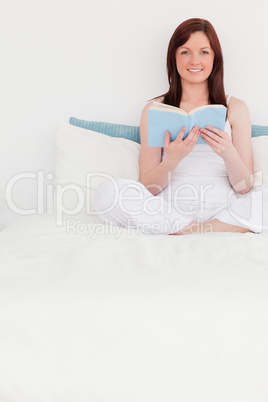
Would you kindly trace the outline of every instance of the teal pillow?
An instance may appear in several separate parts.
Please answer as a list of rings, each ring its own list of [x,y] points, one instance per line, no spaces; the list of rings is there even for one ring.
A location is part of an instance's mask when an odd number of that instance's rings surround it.
[[[253,137],[264,136],[268,136],[268,126],[262,126],[256,125],[252,125],[252,132],[251,136]]]
[[[102,122],[91,121],[81,120],[70,116],[69,123],[75,126],[90,130],[102,133],[112,137],[116,137],[125,138],[131,140],[135,142],[140,143],[140,134],[138,126],[132,126]],[[268,126],[252,125],[252,137],[264,136],[268,136]]]
[[[72,117],[70,117],[69,122],[72,125],[82,128],[98,132],[113,137],[118,137],[128,139],[138,143],[140,143],[140,134],[138,126],[132,126],[102,122],[90,121],[83,120]]]

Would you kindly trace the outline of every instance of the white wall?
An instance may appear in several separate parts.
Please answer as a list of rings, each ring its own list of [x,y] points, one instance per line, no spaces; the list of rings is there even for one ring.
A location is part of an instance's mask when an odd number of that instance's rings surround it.
[[[208,19],[215,27],[222,45],[225,61],[225,82],[226,92],[243,99],[249,106],[253,124],[268,125],[267,107],[268,73],[267,16],[265,0],[228,0],[220,2],[213,0],[193,0],[189,1],[169,0],[138,0],[134,1],[118,0],[114,1],[104,0],[92,1],[78,0],[71,2],[67,0],[26,1],[10,0],[5,5],[0,17],[1,53],[1,136],[0,159],[0,228],[4,227],[21,216],[9,210],[5,200],[5,187],[12,177],[21,172],[44,172],[44,188],[51,183],[51,176],[45,176],[54,170],[55,156],[55,129],[57,120],[68,121],[69,116],[139,126],[140,113],[147,100],[168,90],[166,72],[166,53],[169,40],[176,27],[185,19],[196,17]],[[20,208],[31,209],[37,206],[37,181],[30,178],[18,181],[13,191],[14,201]]]

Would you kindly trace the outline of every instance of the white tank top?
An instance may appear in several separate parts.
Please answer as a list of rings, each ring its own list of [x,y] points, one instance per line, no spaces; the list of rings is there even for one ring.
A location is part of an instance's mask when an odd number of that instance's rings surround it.
[[[196,205],[200,205],[205,203],[208,207],[218,205],[227,205],[228,198],[235,193],[229,181],[226,167],[223,158],[219,156],[213,151],[209,145],[205,144],[196,144],[192,151],[180,162],[171,176],[171,179],[167,187],[159,194],[171,203],[175,196],[182,201],[192,202]],[[228,119],[227,118],[224,129],[232,139],[232,130]],[[165,158],[165,152],[163,149],[162,160]],[[230,96],[227,97],[227,106],[229,101]]]

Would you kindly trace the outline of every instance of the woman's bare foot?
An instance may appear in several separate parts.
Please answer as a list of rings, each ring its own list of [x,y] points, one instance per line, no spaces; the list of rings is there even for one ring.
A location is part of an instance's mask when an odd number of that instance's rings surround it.
[[[193,220],[186,226],[184,228],[177,232],[172,234],[173,235],[185,235],[199,233],[204,233],[213,232],[213,228],[211,224],[204,226],[204,223],[203,223],[196,221]]]
[[[186,226],[181,230],[177,232],[172,234],[173,235],[183,235],[199,233],[206,233],[223,232],[244,233],[249,232],[253,232],[248,229],[238,226],[231,225],[220,221],[217,219],[213,219],[213,220],[205,222],[192,221]]]

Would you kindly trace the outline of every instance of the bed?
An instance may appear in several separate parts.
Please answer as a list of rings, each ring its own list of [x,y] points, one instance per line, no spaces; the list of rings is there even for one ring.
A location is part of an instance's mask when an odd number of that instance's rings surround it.
[[[104,223],[95,213],[93,201],[95,187],[107,176],[138,179],[138,130],[132,130],[133,139],[128,138],[130,127],[107,126],[111,131],[107,133],[96,131],[90,126],[82,128],[82,121],[78,124],[59,122],[56,133],[57,155],[55,174],[55,198],[54,209],[51,213],[22,217],[0,233],[0,402],[7,402],[164,402],[268,402],[268,396],[268,233],[211,233],[182,236],[146,235],[132,229],[116,228]],[[267,128],[255,127],[255,134],[252,138],[254,154],[255,185],[268,181],[268,143]],[[119,128],[123,130],[118,139],[114,134]]]

